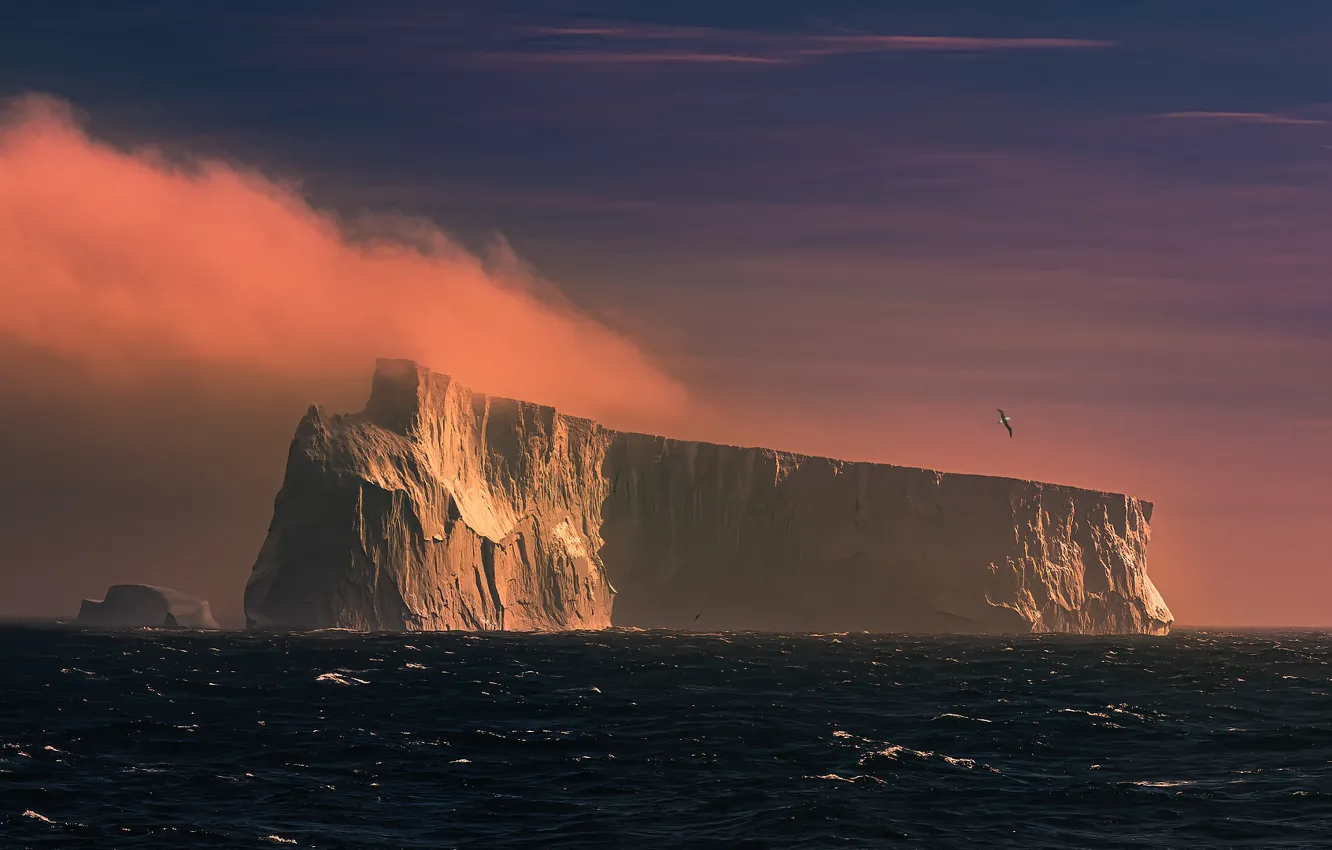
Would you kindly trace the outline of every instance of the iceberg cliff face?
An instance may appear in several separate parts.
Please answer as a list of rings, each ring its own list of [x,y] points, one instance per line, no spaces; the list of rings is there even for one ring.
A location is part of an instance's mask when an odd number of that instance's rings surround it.
[[[1152,505],[1126,496],[1010,479],[963,475],[619,433],[536,404],[486,397],[408,361],[379,361],[368,406],[360,414],[335,416],[312,407],[298,429],[268,535],[246,589],[247,618],[257,628],[593,630],[610,626],[821,631],[1167,633],[1173,617],[1143,569]]]

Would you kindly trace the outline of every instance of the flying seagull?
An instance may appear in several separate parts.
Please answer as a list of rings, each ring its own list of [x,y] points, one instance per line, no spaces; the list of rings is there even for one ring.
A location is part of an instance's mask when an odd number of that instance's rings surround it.
[[[997,409],[1000,417],[998,421],[1008,430],[1011,439],[1013,435],[1010,418],[1006,415],[1002,409]]]
[[[697,621],[701,615],[702,614],[696,614],[694,620]]]

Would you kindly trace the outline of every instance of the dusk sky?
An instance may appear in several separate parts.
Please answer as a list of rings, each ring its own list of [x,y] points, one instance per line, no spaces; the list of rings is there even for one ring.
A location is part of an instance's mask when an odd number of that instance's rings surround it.
[[[1155,502],[1148,570],[1181,625],[1332,625],[1332,47],[1332,4],[1320,1],[703,2],[50,2],[0,18],[0,97],[11,102],[0,135],[0,565],[0,616],[67,616],[116,581],[158,582],[210,599],[220,617],[238,620],[243,586],[266,531],[293,429],[310,402],[347,412],[363,406],[375,356],[414,356],[483,390],[546,402],[616,427],[861,460],[1027,478],[1128,493]],[[1014,440],[996,422],[998,407],[1013,416]]]

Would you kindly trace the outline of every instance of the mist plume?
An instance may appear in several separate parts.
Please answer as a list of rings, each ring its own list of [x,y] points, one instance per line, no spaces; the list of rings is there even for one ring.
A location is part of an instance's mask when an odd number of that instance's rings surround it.
[[[120,382],[159,368],[201,367],[296,378],[365,373],[376,356],[412,357],[486,392],[550,403],[586,416],[649,415],[678,409],[684,390],[625,337],[542,290],[517,258],[503,256],[498,266],[473,255],[429,223],[416,222],[360,233],[330,213],[316,210],[290,186],[219,161],[172,162],[152,150],[125,152],[88,136],[64,102],[32,95],[17,102],[0,123],[0,339],[86,366],[102,379]]]

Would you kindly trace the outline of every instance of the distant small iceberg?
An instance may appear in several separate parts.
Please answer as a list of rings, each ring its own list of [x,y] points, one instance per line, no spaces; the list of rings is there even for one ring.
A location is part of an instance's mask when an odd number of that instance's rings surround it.
[[[75,624],[82,626],[109,628],[137,628],[142,627],[198,629],[220,629],[212,615],[208,602],[168,588],[136,584],[118,584],[110,587],[102,600],[83,599]]]

